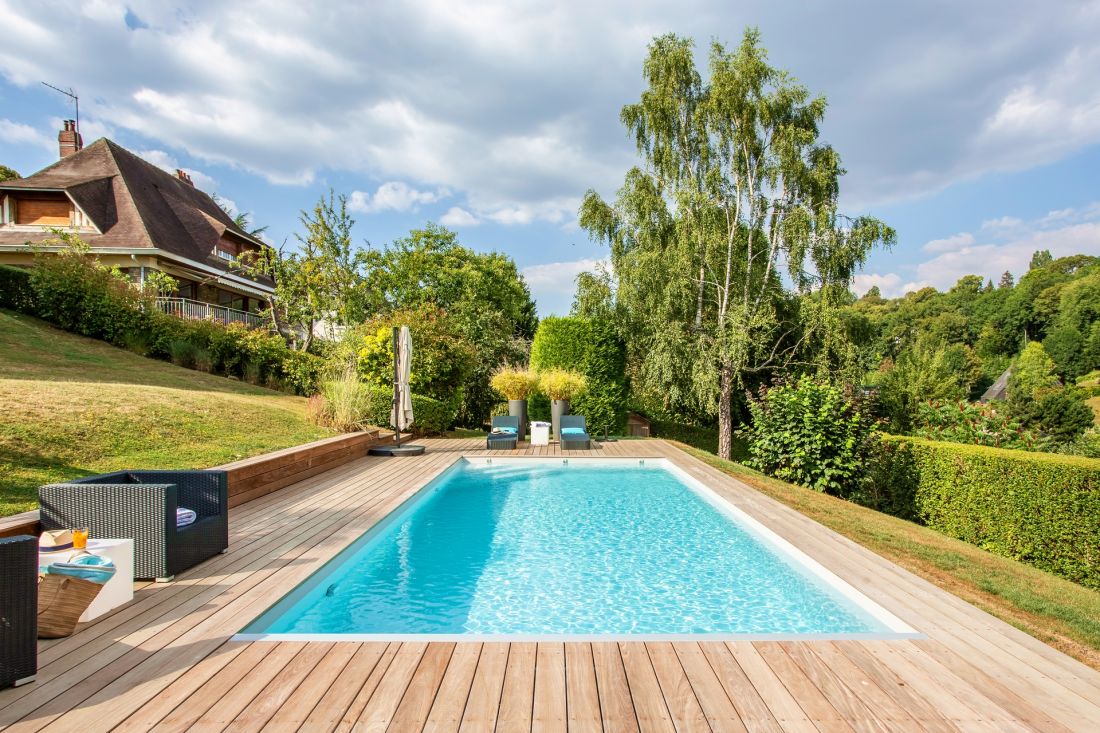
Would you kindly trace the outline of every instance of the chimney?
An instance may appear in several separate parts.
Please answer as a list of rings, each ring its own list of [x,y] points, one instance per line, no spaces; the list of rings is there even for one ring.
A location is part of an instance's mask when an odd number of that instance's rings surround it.
[[[83,145],[81,134],[76,130],[76,124],[74,120],[64,120],[63,130],[58,134],[59,152],[60,158],[64,158],[82,149]]]
[[[187,172],[182,169],[176,169],[176,174],[177,178],[193,187],[194,185],[192,180],[190,176]]]

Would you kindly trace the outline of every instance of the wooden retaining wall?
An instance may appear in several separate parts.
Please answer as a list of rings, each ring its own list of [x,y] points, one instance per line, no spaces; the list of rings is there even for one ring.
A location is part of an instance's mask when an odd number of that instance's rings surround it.
[[[265,454],[215,467],[228,473],[229,507],[234,507],[329,470],[366,455],[371,446],[389,439],[389,432],[381,436],[378,430],[367,430],[338,436]],[[36,510],[0,519],[0,537],[39,533],[39,515]]]

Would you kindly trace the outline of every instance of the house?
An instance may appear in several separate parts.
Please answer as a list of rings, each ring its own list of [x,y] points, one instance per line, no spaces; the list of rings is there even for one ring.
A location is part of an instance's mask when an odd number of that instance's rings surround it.
[[[66,121],[59,137],[60,160],[26,178],[0,182],[0,264],[29,266],[37,251],[55,251],[59,248],[43,244],[54,238],[51,229],[59,228],[78,234],[103,264],[120,268],[136,282],[143,282],[151,271],[166,273],[179,281],[177,297],[157,299],[161,309],[178,316],[262,324],[258,312],[274,289],[274,281],[264,277],[250,277],[230,267],[234,258],[246,251],[257,251],[269,245],[243,231],[211,197],[194,186],[186,172],[168,173],[104,137],[85,147],[73,121]]]
[[[1011,376],[1011,368],[1007,368],[999,377],[983,394],[980,398],[980,402],[987,403],[996,400],[1007,400],[1008,396],[1008,386]]]

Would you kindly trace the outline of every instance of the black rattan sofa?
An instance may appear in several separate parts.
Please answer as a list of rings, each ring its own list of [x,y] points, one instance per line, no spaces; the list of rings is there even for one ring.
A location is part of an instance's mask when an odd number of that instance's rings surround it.
[[[29,535],[0,538],[0,688],[27,683],[33,680],[37,672],[38,539]]]
[[[588,450],[591,446],[591,439],[587,432],[585,418],[580,415],[562,415],[560,419],[560,446],[562,450]]]
[[[228,545],[228,516],[227,475],[221,471],[122,471],[75,480],[69,483],[43,486],[39,489],[40,520],[44,530],[88,526],[93,538],[130,538],[134,540],[135,578],[170,580],[177,574],[225,550]],[[198,518],[191,524],[177,529],[176,512],[179,506],[194,510]]]
[[[520,419],[518,416],[497,416],[492,418],[491,426],[495,429],[510,430],[511,432],[494,433],[490,432],[486,439],[486,448],[492,450],[504,450],[517,448]]]

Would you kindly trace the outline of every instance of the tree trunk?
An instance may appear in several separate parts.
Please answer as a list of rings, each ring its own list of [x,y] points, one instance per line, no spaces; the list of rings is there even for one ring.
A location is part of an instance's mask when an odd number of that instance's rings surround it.
[[[731,459],[732,437],[731,403],[734,384],[734,375],[732,367],[727,364],[720,366],[720,374],[719,421],[719,430],[718,453],[719,457],[727,460]]]

